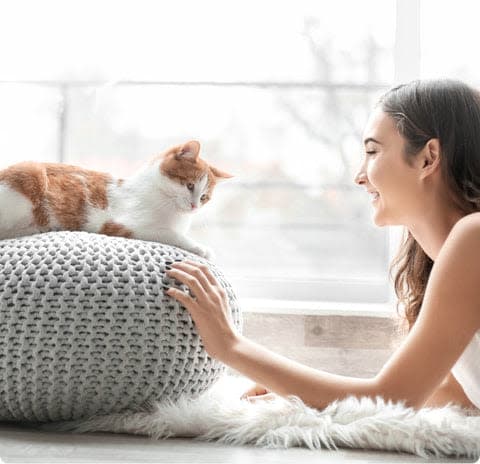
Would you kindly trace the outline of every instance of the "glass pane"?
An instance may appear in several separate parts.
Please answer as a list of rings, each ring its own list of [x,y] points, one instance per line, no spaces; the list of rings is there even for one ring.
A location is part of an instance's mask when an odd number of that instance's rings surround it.
[[[58,129],[59,121],[59,112],[61,108],[61,97],[58,89],[43,86],[10,84],[2,83],[0,87],[0,169],[20,161],[30,160],[45,161],[58,161],[58,153],[59,133]]]
[[[229,192],[230,201],[225,202],[225,209],[217,208],[216,214],[202,223],[196,223],[193,229],[196,236],[203,241],[209,243],[217,252],[217,257],[229,268],[239,273],[257,277],[286,278],[294,275],[296,279],[359,279],[382,278],[387,257],[384,234],[381,229],[371,226],[371,220],[364,214],[370,207],[359,200],[364,193],[352,190],[343,191],[332,188],[317,195],[304,191],[286,188],[272,192],[268,188],[237,189],[232,187]],[[281,216],[281,204],[287,204],[293,208],[298,207],[298,216],[285,211],[285,217]],[[258,221],[244,215],[245,206],[255,207]],[[270,213],[270,209],[277,210],[277,217]]]
[[[119,176],[126,176],[152,154],[162,151],[171,145],[197,138],[202,144],[203,157],[212,164],[235,175],[234,179],[219,184],[212,200],[196,218],[191,235],[212,247],[216,252],[218,261],[233,280],[260,280],[274,283],[293,276],[300,282],[314,282],[336,279],[340,281],[336,297],[341,300],[347,294],[345,281],[370,281],[383,286],[382,299],[386,294],[387,251],[385,231],[372,226],[370,200],[364,191],[353,184],[353,176],[361,158],[361,132],[368,114],[381,91],[352,90],[241,86],[116,86],[99,88],[71,88],[68,93],[67,139],[65,157],[67,162],[107,171]],[[265,297],[275,298],[279,294],[265,284]],[[308,292],[295,298],[312,299]],[[371,301],[377,301],[380,295],[371,295]]]
[[[158,1],[144,0],[67,2],[60,0],[46,0],[28,3],[19,0],[14,2],[2,2],[0,8],[0,44],[10,44],[2,47],[0,79],[131,80],[175,81],[304,81],[391,82],[393,75],[393,61],[392,54],[395,25],[395,0],[369,0],[368,4],[354,0],[319,1],[315,0],[236,0],[192,0]]]

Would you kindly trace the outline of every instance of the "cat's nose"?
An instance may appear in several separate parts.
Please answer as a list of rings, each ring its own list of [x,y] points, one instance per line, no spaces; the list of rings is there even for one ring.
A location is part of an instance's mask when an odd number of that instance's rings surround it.
[[[194,203],[191,203],[191,207],[193,211],[196,207]]]

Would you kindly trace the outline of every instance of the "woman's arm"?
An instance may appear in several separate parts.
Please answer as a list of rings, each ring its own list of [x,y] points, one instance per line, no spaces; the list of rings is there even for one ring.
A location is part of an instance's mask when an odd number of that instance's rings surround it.
[[[466,395],[462,387],[451,373],[449,373],[442,383],[426,401],[423,406],[426,407],[443,407],[450,403],[452,403],[467,409],[476,409],[476,407]]]
[[[240,335],[237,340],[221,361],[258,383],[267,386],[269,390],[282,396],[295,395],[301,398],[304,403],[316,408],[323,408],[336,399],[340,399],[349,395],[366,396],[374,396],[377,390],[374,379],[363,379],[337,375],[325,372],[312,368],[273,352],[262,346]]]
[[[179,300],[190,311],[206,349],[210,354],[248,377],[280,395],[297,395],[308,405],[318,408],[323,408],[334,400],[351,395],[372,397],[379,396],[395,401],[404,400],[408,406],[421,407],[439,386],[480,326],[480,215],[473,214],[459,221],[451,231],[433,267],[418,320],[402,345],[392,356],[376,377],[369,379],[361,379],[331,374],[308,367],[272,352],[237,333],[228,317],[228,309],[224,292],[206,267],[193,263],[179,263],[168,273],[187,285],[195,296],[196,300],[175,288],[168,293]]]
[[[392,398],[403,398],[413,407],[421,407],[441,387],[442,383],[480,326],[480,214],[472,214],[461,219],[452,229],[435,261],[427,286],[421,312],[413,328],[402,345],[392,356],[377,376],[377,380],[385,392],[391,392]]]

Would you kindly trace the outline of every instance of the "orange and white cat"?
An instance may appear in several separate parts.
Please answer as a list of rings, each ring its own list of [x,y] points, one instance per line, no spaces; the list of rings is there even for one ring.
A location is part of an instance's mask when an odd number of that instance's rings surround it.
[[[185,235],[190,225],[191,213],[209,201],[216,183],[231,176],[211,166],[199,157],[200,145],[197,141],[190,141],[154,157],[130,177],[118,180],[108,174],[57,163],[22,162],[0,170],[0,239],[10,238],[55,230],[79,230],[104,234],[159,242],[177,246],[206,258],[211,258],[211,251],[206,247],[194,241]]]

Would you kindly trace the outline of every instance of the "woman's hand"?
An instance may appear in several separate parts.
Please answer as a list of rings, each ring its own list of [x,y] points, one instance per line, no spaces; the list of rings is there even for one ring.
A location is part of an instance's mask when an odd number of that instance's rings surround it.
[[[220,285],[210,271],[207,266],[191,261],[184,261],[171,264],[172,269],[167,270],[167,275],[179,281],[188,287],[192,296],[176,288],[171,287],[165,293],[176,299],[189,311],[206,350],[209,355],[220,360],[225,360],[229,352],[237,341],[239,336],[232,322],[225,290]]]

